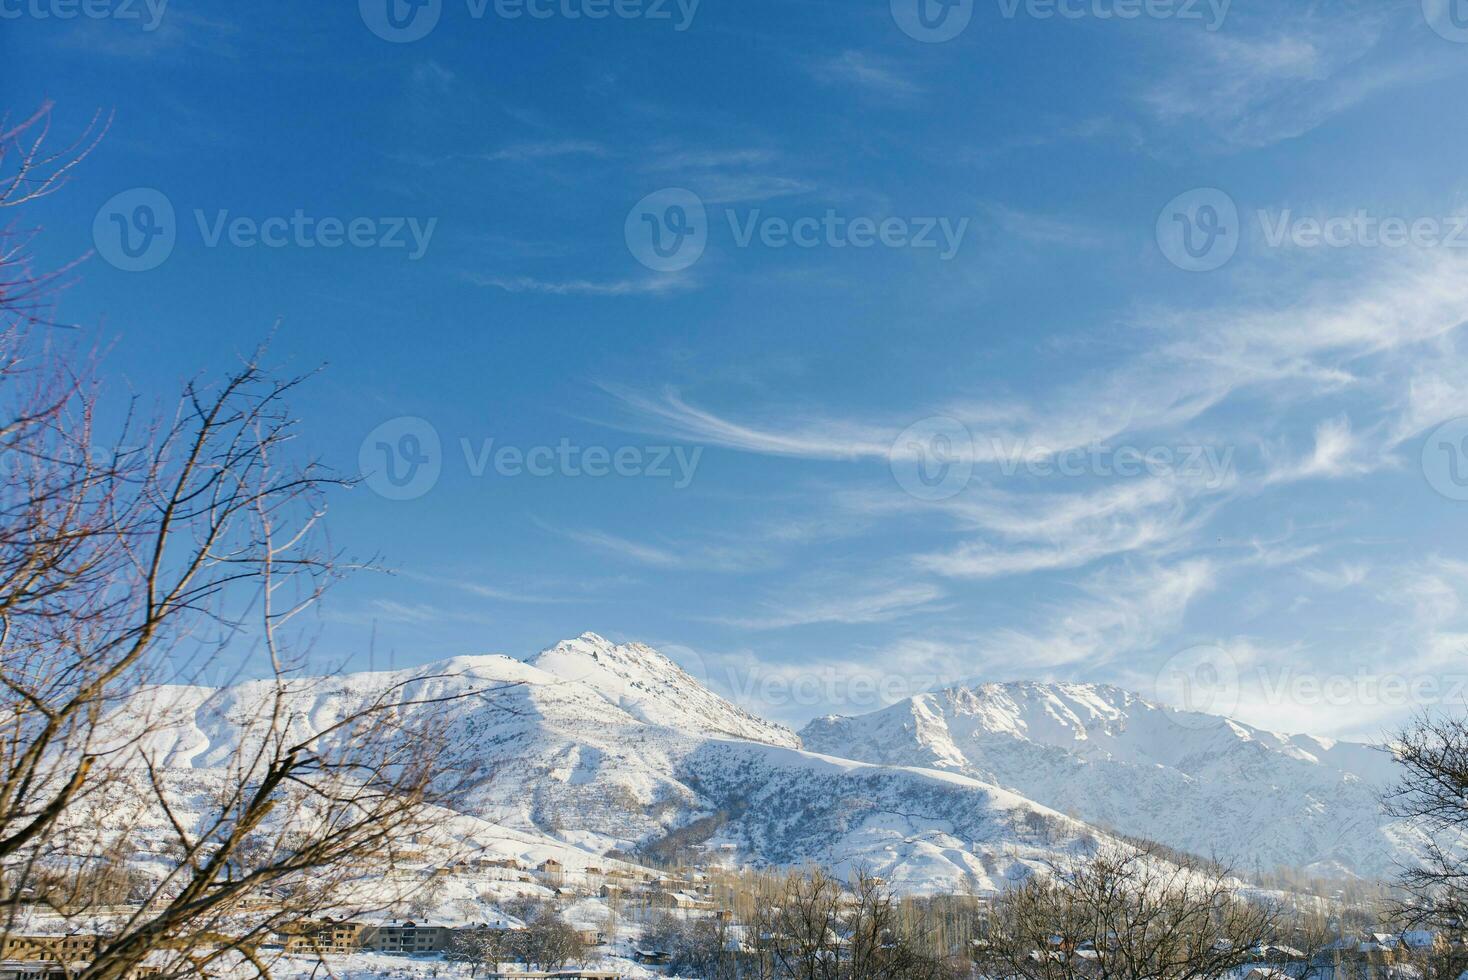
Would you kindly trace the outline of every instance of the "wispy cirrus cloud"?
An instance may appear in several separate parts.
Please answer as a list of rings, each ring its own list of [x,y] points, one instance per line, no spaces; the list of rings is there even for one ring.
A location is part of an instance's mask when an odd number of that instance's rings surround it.
[[[483,154],[478,158],[490,162],[507,162],[524,163],[564,157],[581,157],[604,158],[611,156],[611,150],[603,144],[594,141],[570,139],[524,142],[511,144]]]
[[[934,583],[908,583],[844,587],[831,591],[823,584],[808,592],[800,590],[778,602],[761,603],[752,615],[721,617],[706,617],[707,621],[748,630],[767,631],[819,624],[865,624],[887,622],[909,615],[929,611],[946,596],[946,592]]]
[[[779,153],[762,146],[739,146],[723,148],[690,147],[677,143],[657,145],[641,165],[641,171],[659,180],[688,187],[696,192],[704,203],[712,205],[757,202],[804,195],[818,189],[818,184],[810,178],[798,174],[795,167]]]
[[[986,203],[983,208],[1003,231],[1010,235],[1035,244],[1085,250],[1099,249],[1114,244],[1113,236],[1101,229],[1071,219],[1019,209],[996,203]]]
[[[1407,83],[1420,81],[1449,70],[1449,63],[1437,59],[1383,54],[1384,40],[1391,34],[1402,11],[1343,3],[1330,5],[1329,14],[1313,5],[1261,23],[1241,23],[1236,17],[1229,31],[1199,33],[1185,40],[1177,65],[1142,91],[1141,103],[1163,124],[1196,123],[1208,128],[1224,149],[1256,148],[1300,136],[1367,99]]]
[[[817,80],[827,83],[853,86],[872,96],[889,99],[908,99],[923,92],[923,88],[901,73],[892,61],[861,51],[847,50],[834,56],[811,62],[808,70]]]
[[[605,280],[567,279],[544,279],[527,276],[487,276],[475,274],[468,277],[474,284],[498,289],[511,293],[535,293],[558,296],[594,296],[613,297],[647,295],[657,296],[697,289],[698,279],[689,275],[663,275],[634,279]]]
[[[632,563],[668,570],[679,569],[724,572],[747,572],[770,567],[776,563],[775,556],[757,543],[732,544],[705,540],[681,540],[675,543],[631,539],[599,530],[557,527],[543,522],[537,522],[542,529],[580,545]]]
[[[1370,575],[1371,569],[1369,564],[1363,561],[1346,561],[1332,567],[1308,567],[1301,569],[1301,574],[1310,582],[1322,588],[1334,591],[1340,591],[1364,584]]]
[[[1266,471],[1262,481],[1266,484],[1278,484],[1314,479],[1337,479],[1369,473],[1389,463],[1389,458],[1381,453],[1376,442],[1353,432],[1348,418],[1344,416],[1323,421],[1315,429],[1313,452],[1297,458],[1278,458],[1271,452],[1266,454]]]
[[[1026,672],[1077,665],[1102,666],[1124,655],[1150,650],[1164,637],[1177,630],[1193,601],[1216,585],[1218,569],[1212,560],[1197,558],[1169,564],[1153,563],[1127,564],[1097,573],[1081,581],[1077,599],[1049,601],[1041,608],[1042,625],[1032,628],[1005,627],[991,632],[976,643],[975,653],[987,669],[1001,668],[1010,674],[1020,667]]]
[[[1468,369],[1448,374],[1441,355],[1468,315],[1468,262],[1440,250],[1404,255],[1347,284],[1323,282],[1293,301],[1231,305],[1211,310],[1152,309],[1136,314],[1136,325],[1159,342],[1117,368],[1051,387],[1040,405],[1023,398],[970,400],[961,397],[885,417],[853,418],[779,406],[754,419],[737,419],[695,404],[671,387],[652,394],[623,386],[604,385],[624,412],[618,424],[762,455],[831,460],[885,461],[905,451],[895,440],[914,420],[934,416],[952,417],[975,434],[971,444],[955,451],[977,463],[1000,463],[1027,454],[1051,454],[1127,438],[1177,433],[1230,399],[1249,392],[1288,405],[1346,391],[1358,392],[1388,424],[1377,434],[1375,419],[1366,429],[1388,451],[1403,423],[1393,421],[1411,411],[1410,429],[1419,431],[1455,409],[1456,380],[1468,380]],[[1318,458],[1304,463],[1320,475],[1353,475],[1360,447],[1349,429],[1330,422],[1317,432]],[[1263,441],[1271,432],[1252,425],[1246,433],[1215,435],[1218,443]],[[1433,365],[1436,383],[1424,382],[1424,366]]]

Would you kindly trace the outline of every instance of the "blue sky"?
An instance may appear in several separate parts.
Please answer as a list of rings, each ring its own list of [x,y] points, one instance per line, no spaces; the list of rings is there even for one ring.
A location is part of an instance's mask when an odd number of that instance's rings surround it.
[[[30,209],[42,259],[57,265],[95,249],[62,308],[118,387],[161,399],[196,372],[220,371],[274,330],[271,357],[287,368],[327,367],[296,402],[316,449],[365,484],[333,501],[334,540],[395,570],[355,575],[321,609],[321,663],[416,663],[474,651],[525,654],[584,629],[655,645],[740,702],[784,721],[865,710],[948,679],[1107,680],[1283,729],[1374,737],[1421,702],[1461,701],[1468,627],[1464,534],[1468,393],[1464,134],[1451,109],[1468,73],[1468,15],[1437,0],[1360,3],[963,0],[951,9],[904,0],[661,3],[404,1],[321,4],[97,1],[3,0],[0,50],[15,111],[54,99],[56,133],[79,132],[96,109],[116,113],[107,137],[65,190]]]

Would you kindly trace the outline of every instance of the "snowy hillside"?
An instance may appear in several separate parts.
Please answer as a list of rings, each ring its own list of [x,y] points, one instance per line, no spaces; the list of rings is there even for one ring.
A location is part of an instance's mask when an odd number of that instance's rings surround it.
[[[1119,688],[1098,685],[1021,683],[976,685],[920,695],[864,716],[818,718],[800,733],[808,749],[879,763],[928,767],[988,781],[1086,821],[1204,855],[1217,855],[1244,871],[1300,866],[1322,875],[1389,876],[1406,853],[1409,835],[1380,816],[1379,793],[1394,778],[1389,756],[1371,746],[1263,731],[1224,718],[1161,707]]]
[[[1095,834],[1083,824],[968,776],[836,759],[802,751],[793,732],[752,716],[707,690],[665,657],[642,645],[618,646],[586,633],[524,661],[501,656],[462,657],[408,671],[355,674],[303,682],[293,710],[304,729],[320,730],[380,693],[412,679],[401,695],[403,701],[435,701],[406,711],[433,711],[454,749],[445,764],[471,777],[451,801],[455,809],[482,822],[588,854],[700,848],[715,860],[764,865],[820,862],[844,871],[861,865],[913,891],[966,887],[994,889],[1048,858],[1094,844]],[[168,707],[178,721],[152,748],[171,768],[204,772],[225,762],[238,720],[258,712],[270,689],[262,683],[245,683],[219,692],[194,687],[155,690],[137,715]]]
[[[1080,685],[984,685],[919,696],[863,717],[818,719],[799,736],[731,705],[658,652],[639,644],[617,645],[589,632],[522,661],[502,656],[461,657],[409,671],[362,673],[303,682],[293,705],[298,725],[319,731],[370,699],[409,681],[400,696],[444,726],[452,752],[444,764],[467,778],[450,805],[487,828],[507,828],[529,840],[591,856],[615,852],[666,856],[696,848],[713,860],[764,865],[829,864],[841,871],[862,865],[908,889],[996,888],[1049,858],[1087,848],[1114,830],[1229,860],[1242,872],[1287,865],[1329,874],[1385,875],[1405,853],[1407,837],[1381,821],[1376,793],[1391,774],[1388,759],[1367,746],[1267,733],[1214,716],[1181,714],[1115,688]],[[178,723],[152,741],[153,753],[176,771],[203,773],[226,762],[240,720],[258,714],[270,688],[257,682],[224,689],[158,688],[131,713],[138,718],[168,710]]]

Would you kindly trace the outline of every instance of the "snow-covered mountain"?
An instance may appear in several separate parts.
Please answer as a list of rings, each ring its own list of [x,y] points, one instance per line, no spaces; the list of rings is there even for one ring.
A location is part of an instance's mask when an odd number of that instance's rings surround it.
[[[303,684],[293,712],[305,728],[321,731],[358,706],[406,681],[404,702],[436,702],[403,709],[433,711],[454,749],[445,764],[472,777],[450,805],[476,820],[597,854],[666,851],[696,845],[731,861],[765,865],[827,864],[842,872],[861,865],[914,892],[969,886],[994,890],[1049,858],[1093,846],[1098,835],[1080,822],[965,774],[859,762],[805,752],[789,729],[760,720],[707,690],[665,657],[640,644],[619,646],[589,632],[524,661],[502,656],[463,657],[407,671],[352,674]],[[258,681],[216,692],[195,688],[153,691],[149,706],[168,703],[181,721],[152,746],[171,768],[207,770],[224,764],[239,720],[257,713],[271,689]]]
[[[1228,719],[1159,706],[1120,688],[1099,685],[1015,683],[966,686],[916,696],[864,716],[818,718],[800,733],[806,749],[877,763],[933,768],[1004,786],[1027,798],[1098,825],[1232,863],[1240,872],[1292,867],[1323,875],[1390,876],[1396,862],[1410,858],[1412,834],[1383,817],[1378,796],[1394,777],[1388,754],[1368,745],[1264,731]]]
[[[693,846],[735,862],[765,865],[827,864],[841,870],[861,865],[913,891],[964,887],[993,889],[1049,859],[1088,848],[1118,832],[1229,860],[1242,872],[1290,866],[1327,874],[1387,875],[1411,846],[1410,834],[1381,818],[1377,794],[1392,775],[1389,759],[1369,746],[1266,732],[1213,716],[1179,713],[1115,688],[1085,685],[981,685],[922,695],[858,718],[819,718],[798,735],[725,701],[657,651],[640,644],[617,645],[589,632],[523,660],[498,655],[457,658],[408,671],[359,673],[304,682],[292,708],[300,725],[320,731],[359,706],[401,685],[405,712],[430,711],[449,736],[451,771],[469,776],[450,803],[465,817],[584,855],[666,853]],[[258,716],[272,689],[261,681],[214,691],[204,688],[156,689],[130,715],[140,719],[167,709],[179,722],[151,739],[152,754],[175,770],[206,775],[226,763],[241,720]]]
[[[529,659],[530,664],[561,679],[583,682],[599,694],[639,720],[649,724],[718,737],[737,738],[799,748],[799,738],[788,728],[762,720],[711,692],[670,659],[641,643],[616,645],[590,632],[576,638],[563,641]]]

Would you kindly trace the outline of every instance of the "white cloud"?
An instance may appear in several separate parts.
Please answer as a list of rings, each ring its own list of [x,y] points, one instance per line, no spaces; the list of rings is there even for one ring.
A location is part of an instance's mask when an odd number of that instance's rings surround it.
[[[536,522],[545,530],[571,541],[630,562],[668,570],[681,569],[727,572],[744,572],[770,567],[775,561],[766,551],[755,545],[732,545],[696,540],[681,541],[676,545],[638,541],[596,530],[567,529]]]
[[[817,594],[792,597],[777,603],[766,603],[755,615],[712,618],[708,621],[750,630],[772,630],[823,623],[864,624],[889,621],[927,609],[947,595],[940,587],[926,583],[908,583],[856,589],[819,590]]]
[[[1082,583],[1082,597],[1070,602],[1052,602],[1044,608],[1045,627],[1032,630],[1001,629],[979,642],[977,650],[990,669],[1001,669],[1011,674],[1023,670],[1101,665],[1127,654],[1147,650],[1178,628],[1192,602],[1215,585],[1217,568],[1208,559],[1191,559],[1168,565],[1153,563],[1120,566],[1092,576]]]
[[[584,156],[603,158],[610,155],[608,148],[598,142],[583,140],[554,140],[546,141],[514,143],[482,155],[480,159],[491,162],[534,162],[554,158],[570,156]]]
[[[984,207],[1006,234],[1037,244],[1089,250],[1103,248],[1113,243],[1110,236],[1097,229],[1070,219],[1021,210],[990,202]]]
[[[663,275],[644,278],[603,281],[581,280],[547,280],[524,276],[489,276],[473,275],[468,278],[477,285],[496,288],[512,293],[537,293],[560,296],[575,295],[608,296],[659,295],[695,289],[698,281],[691,276],[675,275]]]
[[[1369,576],[1371,569],[1367,562],[1343,562],[1331,568],[1311,567],[1302,568],[1301,573],[1306,579],[1316,585],[1329,590],[1338,591],[1352,588],[1365,582]]]
[[[919,94],[922,88],[901,74],[891,62],[860,51],[848,50],[836,56],[815,62],[809,67],[813,76],[823,82],[851,85],[878,97],[891,98],[906,98]]]
[[[1164,125],[1195,121],[1207,127],[1228,148],[1260,147],[1299,136],[1365,100],[1403,84],[1430,77],[1439,67],[1428,58],[1392,59],[1382,54],[1382,41],[1388,30],[1389,11],[1337,10],[1327,15],[1311,6],[1273,18],[1256,29],[1235,20],[1227,31],[1201,32],[1185,39],[1176,64],[1141,93],[1141,101]]]
[[[1348,418],[1342,417],[1322,421],[1316,428],[1313,451],[1302,458],[1281,460],[1266,457],[1266,472],[1263,478],[1265,484],[1287,483],[1313,479],[1336,479],[1369,473],[1383,466],[1388,460],[1372,440],[1364,439],[1353,432]]]

